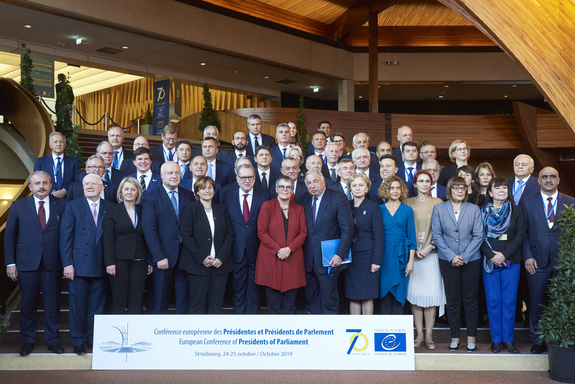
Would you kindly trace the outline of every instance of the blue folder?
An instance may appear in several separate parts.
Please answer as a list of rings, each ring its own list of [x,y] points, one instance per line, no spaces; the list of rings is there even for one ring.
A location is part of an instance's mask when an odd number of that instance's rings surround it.
[[[336,253],[341,239],[334,239],[332,240],[321,241],[322,257],[322,263],[324,267],[328,267],[331,260]],[[342,260],[342,264],[347,264],[352,262],[351,248],[348,256]]]

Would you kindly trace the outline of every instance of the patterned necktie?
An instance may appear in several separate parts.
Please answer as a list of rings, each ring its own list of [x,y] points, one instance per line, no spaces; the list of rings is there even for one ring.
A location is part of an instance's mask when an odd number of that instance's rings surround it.
[[[56,178],[55,189],[58,190],[62,189],[63,185],[63,177],[61,165],[62,164],[62,160],[59,156],[57,159],[57,173],[55,176]]]
[[[248,195],[249,194],[244,194],[243,207],[243,216],[246,223],[248,222],[249,216],[249,207],[247,199]]]
[[[553,200],[552,196],[547,198],[548,202],[547,211],[547,215],[549,218],[549,222],[554,223],[555,221],[555,217],[553,209],[552,200]]]
[[[97,203],[93,202],[92,205],[92,211],[94,222],[97,228],[98,222],[98,216],[97,207]]]
[[[119,169],[119,151],[114,151],[115,154],[114,155],[113,165],[112,166],[117,169]]]
[[[176,216],[177,218],[178,216],[178,203],[175,193],[176,195],[176,191],[170,191],[171,198],[171,202],[173,206]]]
[[[262,178],[261,182],[264,187],[264,188],[268,189],[268,182],[266,176],[266,172],[262,173]]]
[[[38,217],[42,230],[44,230],[46,226],[46,215],[44,205],[45,202],[43,201],[39,201],[38,216]]]
[[[142,188],[143,192],[147,191],[146,190],[146,186],[145,177],[146,177],[145,175],[141,175],[140,178],[140,184]]]
[[[315,227],[316,219],[316,209],[317,197],[315,197],[313,198],[312,211],[312,223],[313,227]]]

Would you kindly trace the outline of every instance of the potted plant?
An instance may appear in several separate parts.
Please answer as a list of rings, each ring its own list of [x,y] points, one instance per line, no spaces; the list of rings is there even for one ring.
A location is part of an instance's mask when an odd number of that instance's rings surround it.
[[[142,111],[144,116],[140,116],[144,119],[144,123],[145,124],[141,125],[141,134],[144,135],[150,135],[153,130],[153,115],[151,109],[150,104],[148,103],[146,112]]]
[[[559,248],[555,270],[557,274],[550,279],[548,291],[549,299],[549,305],[544,307],[544,311],[540,319],[538,335],[546,342],[549,349],[548,359],[549,363],[549,375],[551,379],[563,382],[575,383],[575,256],[575,211],[572,205],[563,209],[557,223],[562,231],[558,241]]]

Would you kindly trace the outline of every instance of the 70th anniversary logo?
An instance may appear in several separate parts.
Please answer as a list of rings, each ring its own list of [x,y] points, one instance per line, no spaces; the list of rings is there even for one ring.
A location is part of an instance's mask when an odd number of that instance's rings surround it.
[[[374,344],[373,352],[407,352],[406,333],[404,332],[398,332],[394,333],[386,332],[374,332],[373,344]],[[370,344],[369,337],[364,333],[362,333],[362,329],[346,329],[346,333],[351,333],[350,343],[346,354],[350,355],[353,351],[360,353],[366,351]]]

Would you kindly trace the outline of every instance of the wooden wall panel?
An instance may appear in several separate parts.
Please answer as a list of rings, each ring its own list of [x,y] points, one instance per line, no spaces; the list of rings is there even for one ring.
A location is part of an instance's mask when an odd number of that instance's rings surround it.
[[[537,113],[537,144],[539,148],[575,148],[575,140],[569,133],[563,121],[555,114],[543,114]]]

